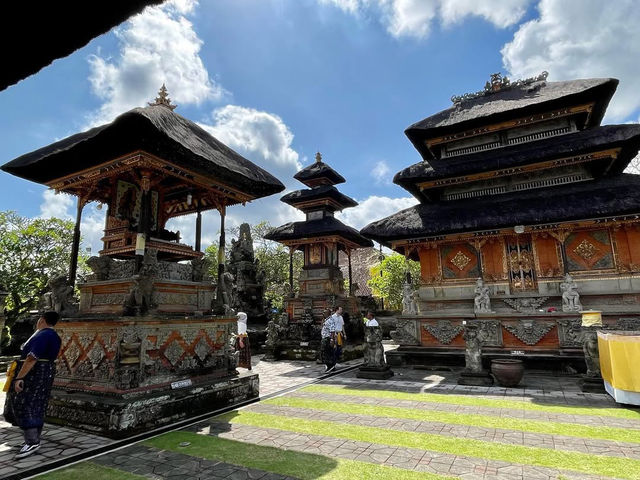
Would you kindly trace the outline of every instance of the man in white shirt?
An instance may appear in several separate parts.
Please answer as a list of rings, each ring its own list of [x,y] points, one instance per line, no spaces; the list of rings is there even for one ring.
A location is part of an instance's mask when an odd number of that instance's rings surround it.
[[[367,311],[365,325],[365,327],[374,327],[379,326],[379,324],[375,318],[373,312],[371,311]]]
[[[335,306],[332,316],[334,323],[334,329],[336,341],[336,351],[335,353],[336,365],[340,358],[343,346],[346,342],[347,338],[344,329],[344,320],[342,316],[343,311],[341,306]]]

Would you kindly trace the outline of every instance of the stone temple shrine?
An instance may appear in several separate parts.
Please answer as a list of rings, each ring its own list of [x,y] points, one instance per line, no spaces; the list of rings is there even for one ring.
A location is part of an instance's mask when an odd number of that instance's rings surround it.
[[[202,212],[216,208],[221,215],[221,229],[218,277],[224,276],[224,221],[226,208],[282,191],[284,187],[277,179],[224,145],[191,121],[175,113],[164,86],[154,104],[123,113],[112,122],[72,136],[22,156],[1,167],[5,171],[78,198],[78,205],[70,277],[53,279],[43,307],[57,310],[63,317],[56,327],[63,342],[57,365],[57,373],[48,412],[50,420],[116,437],[124,436],[259,395],[257,374],[237,374],[235,354],[229,342],[237,324],[224,283],[208,278],[209,267],[201,250]],[[82,209],[90,201],[107,206],[102,251],[87,261],[94,275],[78,285],[80,292],[79,306],[73,300]],[[168,219],[195,213],[195,248],[186,244],[179,234],[165,229]]]
[[[420,263],[422,282],[417,294],[417,312],[399,317],[393,337],[401,345],[397,352],[388,352],[390,364],[412,363],[462,359],[465,351],[464,328],[476,327],[483,357],[518,356],[541,365],[545,360],[584,370],[584,335],[580,313],[586,310],[602,311],[603,328],[630,329],[640,328],[640,176],[623,172],[640,147],[640,125],[600,125],[619,81],[606,78],[550,82],[545,71],[540,76],[512,82],[496,73],[481,91],[452,98],[453,106],[409,126],[405,132],[423,159],[396,174],[393,180],[417,198],[420,204],[365,226],[361,233]]]
[[[358,248],[371,247],[373,243],[357,231],[335,218],[334,212],[358,205],[356,201],[338,191],[333,185],[345,182],[344,178],[322,160],[319,152],[314,163],[296,173],[294,177],[310,188],[295,191],[283,196],[281,200],[305,213],[307,220],[283,225],[272,230],[264,237],[288,246],[290,250],[290,288],[293,293],[293,273],[292,260],[295,250],[301,250],[304,255],[303,267],[299,279],[299,294],[285,299],[285,314],[278,323],[272,322],[268,329],[267,345],[272,358],[300,358],[315,359],[320,341],[320,330],[325,309],[338,305],[343,307],[346,333],[351,341],[362,340],[362,326],[359,301],[352,290],[351,275],[351,253]],[[344,278],[339,265],[338,258],[340,251],[348,256],[348,290],[346,293]],[[351,355],[350,349],[346,347],[343,354],[345,358]]]

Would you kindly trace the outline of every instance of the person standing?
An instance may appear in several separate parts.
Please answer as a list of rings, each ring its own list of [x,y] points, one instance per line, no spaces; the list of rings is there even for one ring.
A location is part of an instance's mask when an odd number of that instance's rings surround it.
[[[59,319],[59,314],[53,311],[49,311],[42,314],[36,324],[36,331],[21,347],[21,354],[16,374],[12,381],[6,400],[4,412],[5,419],[13,425],[22,428],[24,437],[24,443],[15,458],[20,459],[32,455],[40,448],[40,439],[46,411],[55,374],[55,361],[61,348],[61,340],[54,328]]]
[[[335,323],[330,309],[325,309],[324,313],[325,319],[322,326],[321,333],[321,352],[322,360],[325,365],[325,373],[335,370],[336,360],[336,348],[335,327]]]
[[[251,370],[251,355],[249,338],[247,332],[247,314],[243,312],[237,312],[237,325],[238,333],[236,340],[235,348],[239,353],[238,366]]]
[[[342,350],[345,343],[347,339],[346,334],[344,330],[344,320],[342,316],[343,311],[341,306],[336,306],[333,313],[332,317],[334,321],[334,329],[336,345],[336,349],[335,356],[336,366],[341,357]]]
[[[375,327],[379,326],[379,324],[375,318],[373,312],[369,310],[370,311],[367,311],[365,323],[365,327]]]

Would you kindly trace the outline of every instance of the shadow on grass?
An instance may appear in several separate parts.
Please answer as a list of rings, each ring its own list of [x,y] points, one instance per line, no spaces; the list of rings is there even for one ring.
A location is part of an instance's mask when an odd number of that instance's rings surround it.
[[[225,431],[231,429],[229,424],[238,413],[233,412],[218,421],[212,420],[211,427],[217,427],[208,434],[185,431],[171,432],[144,442],[149,446],[182,454],[216,461],[220,461],[238,466],[270,472],[302,479],[332,478],[326,474],[339,470],[339,462],[333,458],[320,455],[281,449],[275,447],[259,445],[221,438],[217,435],[221,430],[218,425]]]

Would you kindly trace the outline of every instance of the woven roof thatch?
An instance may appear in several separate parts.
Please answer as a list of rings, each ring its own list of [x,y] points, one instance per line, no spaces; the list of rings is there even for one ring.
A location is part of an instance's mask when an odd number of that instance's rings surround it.
[[[119,116],[111,123],[72,136],[17,158],[0,168],[17,176],[40,183],[46,183],[58,178],[96,166],[137,150],[142,150],[189,170],[216,179],[233,188],[247,193],[254,199],[282,191],[285,187],[278,179],[226,146],[193,122],[179,115],[161,104],[131,110]]]
[[[294,178],[305,184],[310,181],[324,177],[332,184],[344,183],[345,179],[327,164],[321,161],[317,161],[295,173]]]
[[[291,222],[273,229],[264,238],[276,241],[283,241],[312,238],[314,237],[334,235],[340,236],[363,247],[370,247],[374,245],[370,240],[364,237],[355,229],[344,224],[333,217],[325,217],[321,219],[296,222]]]
[[[302,202],[306,202],[321,199],[331,199],[341,205],[342,209],[356,206],[359,204],[350,197],[340,192],[333,185],[324,185],[309,189],[297,190],[281,197],[281,201],[295,207]],[[301,210],[306,211],[306,208],[300,207]]]
[[[622,147],[621,151],[612,164],[608,157],[592,167],[592,173],[597,176],[606,170],[608,175],[621,173],[637,153],[640,146],[640,124],[626,124],[624,125],[609,125],[531,142],[448,159],[448,163],[433,170],[426,161],[417,163],[397,173],[394,178],[394,182],[409,191],[421,201],[427,200],[416,184],[422,182],[522,166],[569,156],[575,156],[617,147]]]
[[[419,204],[378,221],[372,222],[361,230],[362,234],[387,246],[394,240],[418,238],[464,232],[470,232],[512,227],[516,225],[536,225],[577,220],[595,219],[610,216],[635,215],[640,214],[640,175],[622,174],[616,176],[572,184],[491,196],[480,199],[471,199],[443,202],[436,204]]]
[[[3,2],[3,16],[11,26],[0,30],[0,44],[11,47],[4,48],[3,67],[0,71],[0,91],[37,72],[55,60],[66,56],[85,45],[91,40],[123,22],[133,15],[141,12],[146,6],[160,4],[164,0],[93,0],[89,1],[77,1]]]
[[[541,81],[466,100],[420,121],[408,127],[404,132],[425,160],[433,159],[433,155],[424,144],[424,140],[489,124],[522,117],[565,107],[596,102],[585,129],[599,125],[604,115],[607,106],[618,85],[618,80],[610,78],[596,78],[557,82],[547,82]]]

